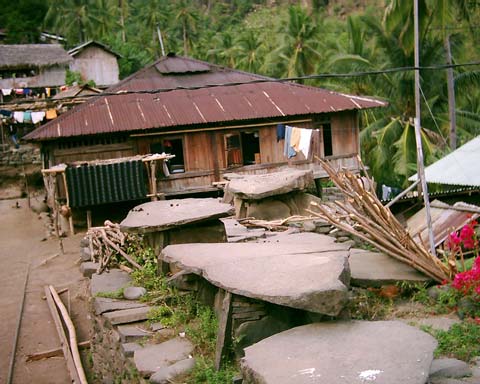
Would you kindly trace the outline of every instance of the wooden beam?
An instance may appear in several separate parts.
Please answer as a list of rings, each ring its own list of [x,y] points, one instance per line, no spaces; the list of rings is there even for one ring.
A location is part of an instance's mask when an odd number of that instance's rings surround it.
[[[60,347],[61,348],[57,348],[41,352],[30,354],[27,355],[26,362],[29,362],[36,361],[52,357],[57,357],[62,355],[64,350]],[[87,349],[91,347],[91,342],[89,341],[78,342],[78,348],[84,350],[82,349]]]
[[[228,291],[224,291],[224,297],[222,303],[222,307],[219,321],[219,325],[217,337],[215,360],[215,368],[217,371],[220,370],[224,358],[227,353],[229,345],[231,341],[231,334],[232,312],[232,294]]]

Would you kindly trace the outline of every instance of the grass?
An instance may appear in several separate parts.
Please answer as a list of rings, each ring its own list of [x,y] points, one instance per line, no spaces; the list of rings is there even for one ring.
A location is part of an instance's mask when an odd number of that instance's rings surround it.
[[[124,289],[122,288],[118,289],[118,290],[110,292],[99,292],[94,296],[98,297],[114,299],[123,299],[123,293]]]
[[[392,310],[393,308],[393,300],[383,298],[374,292],[366,289],[357,289],[352,290],[353,295],[349,302],[349,309],[351,314],[351,318],[355,320],[365,320],[372,321],[385,319]]]
[[[435,330],[430,327],[422,327],[423,330],[429,333],[436,338],[438,342],[438,346],[435,352],[435,357],[452,357],[469,362],[473,358],[480,355],[480,325],[471,320],[467,320],[460,323],[454,324],[448,331],[440,330]]]

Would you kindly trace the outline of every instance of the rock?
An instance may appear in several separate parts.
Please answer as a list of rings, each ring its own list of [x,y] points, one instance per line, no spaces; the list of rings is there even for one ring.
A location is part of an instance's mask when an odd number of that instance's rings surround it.
[[[129,285],[131,281],[129,274],[119,269],[113,269],[108,272],[104,272],[100,275],[94,274],[90,282],[90,289],[92,296],[94,296],[99,293],[112,293],[117,292],[121,289]]]
[[[316,226],[313,221],[304,221],[303,224],[303,230],[307,232],[314,232],[316,230]]]
[[[339,242],[343,242],[341,243],[351,240],[351,238],[347,236],[339,236],[341,237],[337,237],[337,241]]]
[[[80,266],[80,272],[81,272],[83,276],[90,278],[91,278],[93,274],[97,271],[99,267],[99,263],[92,262],[90,261],[86,261],[88,262],[83,262]]]
[[[286,319],[280,319],[270,316],[266,316],[257,321],[247,321],[241,324],[234,332],[234,336],[237,341],[234,346],[236,355],[239,356],[243,356],[243,349],[268,337],[286,330],[292,327],[292,324]]]
[[[275,220],[284,218],[288,217],[292,215],[290,209],[286,204],[281,201],[276,200],[272,199],[265,199],[260,201],[250,202],[246,205],[246,212],[245,217],[252,217],[258,220]]]
[[[117,327],[117,331],[120,337],[121,343],[128,343],[136,341],[140,341],[146,337],[150,336],[151,332],[146,330],[142,328],[143,324],[139,324],[137,325],[120,325]]]
[[[89,247],[82,247],[80,252],[80,256],[83,262],[84,261],[90,261],[92,259],[91,254]]]
[[[142,287],[126,287],[123,291],[123,295],[125,299],[130,300],[137,300],[139,299],[147,293],[146,289]]]
[[[106,298],[98,297],[94,297],[94,304],[95,314],[98,315],[108,312],[130,309],[134,308],[147,307],[147,305],[143,303]]]
[[[181,360],[167,367],[160,369],[153,374],[150,378],[150,383],[159,384],[167,384],[172,383],[172,380],[177,376],[185,374],[189,372],[194,368],[195,364],[195,358],[186,358],[188,359]]]
[[[246,200],[256,200],[263,199],[267,197],[285,194],[297,190],[305,190],[309,184],[313,182],[313,172],[310,170],[300,170],[288,169],[283,171],[259,175],[243,175],[230,181],[228,186],[229,192],[233,193],[236,198],[240,198]]]
[[[213,244],[193,244],[171,245],[163,249],[160,259],[202,276],[213,285],[236,294],[277,304],[332,316],[338,315],[346,304],[349,281],[349,272],[347,260],[348,252],[342,244],[335,243],[333,238],[312,233],[301,233],[285,236],[280,236],[272,243],[235,243]]]
[[[194,347],[186,338],[176,338],[159,344],[148,346],[134,352],[134,361],[137,369],[142,377],[147,377],[161,369],[163,369],[181,360],[187,359],[193,351]]]
[[[102,316],[106,319],[113,325],[130,323],[140,321],[146,320],[147,316],[151,309],[150,307],[138,307],[140,308],[135,308],[115,311],[111,312],[104,313]]]
[[[460,378],[470,376],[472,372],[468,364],[463,361],[457,359],[451,358],[434,359],[430,369],[430,377],[433,378],[437,377],[450,378]]]
[[[187,199],[179,199],[154,201],[142,204],[130,210],[127,216],[120,224],[122,231],[133,233],[145,233],[161,231],[183,226],[187,224],[192,224],[230,216],[235,213],[231,205],[222,203],[213,198],[189,198]]]
[[[356,286],[377,287],[384,285],[396,284],[398,282],[425,282],[431,280],[427,277],[406,264],[399,261],[387,255],[378,252],[374,252],[358,249],[351,249],[350,252],[349,262],[351,271],[351,284]]]
[[[89,239],[87,237],[83,237],[80,241],[80,248],[89,247]]]
[[[158,331],[162,329],[167,328],[160,322],[155,322],[157,323],[152,323],[150,326],[150,330],[154,332]]]
[[[140,344],[133,342],[129,342],[127,343],[122,343],[121,346],[122,351],[125,357],[133,357],[135,351],[140,349],[143,348]]]
[[[228,242],[237,242],[264,237],[265,235],[265,229],[261,228],[248,228],[241,224],[234,218],[224,218],[219,220],[224,224],[226,233],[228,238]]]
[[[437,378],[431,378],[428,382],[428,384],[467,384],[468,382],[461,380],[454,379],[448,378],[439,377]],[[477,384],[478,382],[477,383],[473,382],[471,383],[473,384]]]
[[[313,382],[335,384],[375,382],[389,384],[425,384],[437,342],[431,335],[397,321],[377,321],[373,322],[354,321],[350,322],[326,322],[307,325],[291,329],[267,338],[245,349],[245,356],[240,363],[245,383],[277,384],[309,384]]]

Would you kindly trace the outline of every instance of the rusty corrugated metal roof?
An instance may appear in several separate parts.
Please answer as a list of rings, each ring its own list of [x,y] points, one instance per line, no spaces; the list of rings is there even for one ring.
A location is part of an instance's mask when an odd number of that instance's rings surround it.
[[[386,106],[384,102],[370,98],[341,94],[323,89],[290,83],[268,82],[222,86],[201,89],[173,90],[167,92],[145,93],[121,93],[126,92],[190,87],[237,82],[242,83],[266,78],[256,75],[230,69],[183,57],[166,57],[147,67],[107,90],[119,95],[101,95],[69,111],[25,136],[31,140],[49,140],[58,138],[118,132],[130,132],[178,126],[186,126],[210,123],[236,122],[244,120],[278,118]],[[164,70],[175,71],[166,75],[159,72],[158,65]],[[204,66],[209,66],[209,72],[200,71]]]

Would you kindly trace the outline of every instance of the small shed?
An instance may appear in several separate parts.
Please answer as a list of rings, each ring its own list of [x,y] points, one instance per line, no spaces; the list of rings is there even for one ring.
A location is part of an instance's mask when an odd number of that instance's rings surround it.
[[[122,56],[112,50],[104,44],[94,41],[89,41],[72,49],[68,52],[74,59],[70,66],[70,70],[80,72],[83,79],[85,81],[93,80],[98,87],[105,88],[119,82],[119,69],[117,59]]]
[[[60,44],[24,44],[20,45],[0,45],[0,89],[26,88],[49,87],[56,87],[65,84],[65,77],[69,64],[73,59],[64,49]]]

